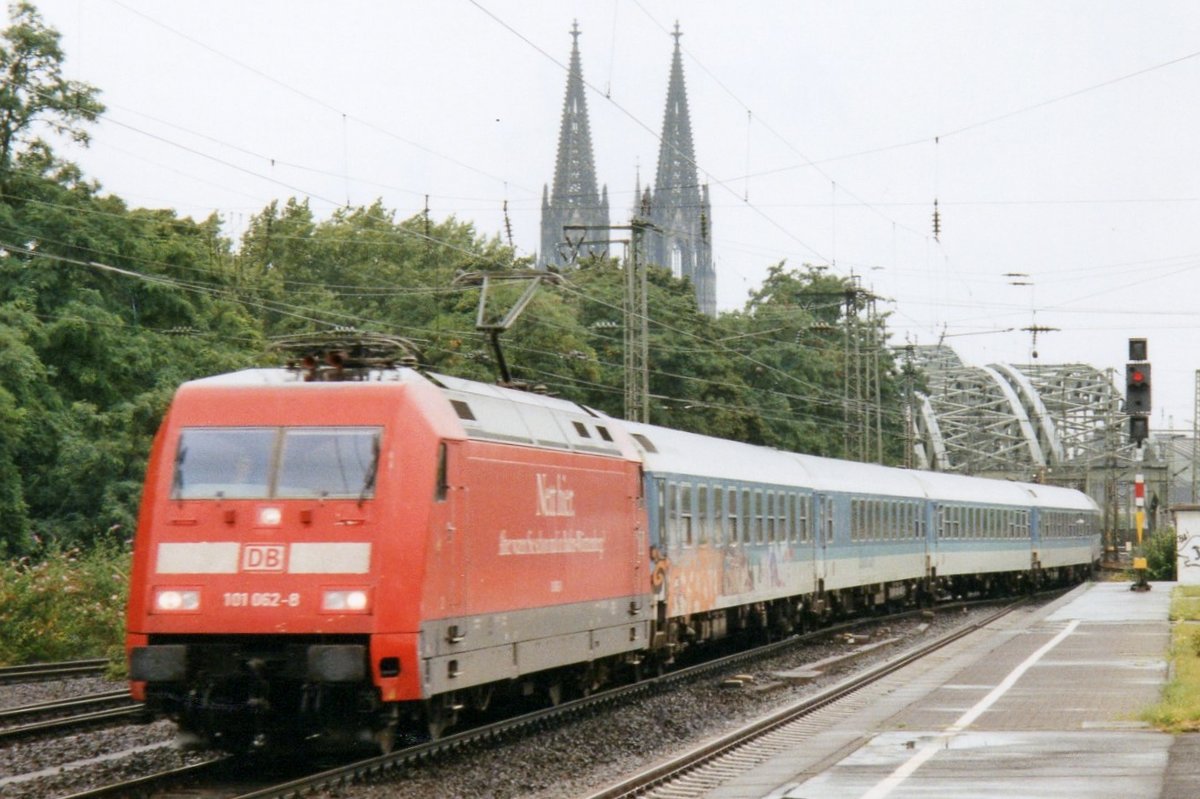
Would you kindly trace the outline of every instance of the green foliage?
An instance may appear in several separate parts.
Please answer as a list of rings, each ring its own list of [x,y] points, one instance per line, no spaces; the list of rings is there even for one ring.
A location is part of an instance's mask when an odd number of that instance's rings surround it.
[[[194,222],[167,210],[132,209],[85,178],[77,166],[60,160],[36,134],[45,126],[86,143],[86,124],[102,112],[94,87],[61,79],[58,33],[45,27],[30,5],[17,3],[0,38],[0,68],[8,79],[0,88],[0,512],[7,523],[0,533],[0,556],[17,556],[47,544],[60,547],[122,541],[132,533],[145,463],[155,430],[176,386],[189,379],[275,361],[264,353],[271,338],[347,326],[411,339],[430,370],[491,382],[499,372],[489,338],[476,330],[480,274],[502,274],[531,267],[495,236],[482,236],[468,223],[419,215],[404,220],[378,202],[317,219],[305,200],[274,201],[253,218],[237,246],[222,234],[219,217]],[[650,421],[691,431],[812,453],[843,456],[847,442],[844,395],[849,351],[879,364],[879,396],[885,408],[895,408],[899,391],[881,320],[863,325],[850,281],[810,268],[796,272],[779,263],[741,311],[712,319],[697,312],[692,285],[653,265],[648,268]],[[620,417],[624,412],[623,268],[615,259],[589,258],[565,275],[561,285],[541,287],[523,314],[500,339],[513,378]],[[487,320],[502,318],[526,287],[521,281],[490,281]],[[899,412],[884,413],[888,458],[899,460]]]
[[[7,188],[16,154],[25,146],[36,149],[42,145],[35,134],[38,125],[43,125],[80,143],[86,143],[89,135],[80,123],[95,120],[105,109],[96,98],[98,91],[87,84],[63,79],[61,72],[63,57],[57,31],[46,27],[36,9],[29,2],[17,2],[10,8],[11,24],[0,35],[0,129],[0,188]]]
[[[102,544],[85,550],[51,548],[37,561],[26,556],[0,565],[0,665],[6,665],[94,657],[117,657],[123,645],[124,624],[123,613],[126,601],[129,570],[128,549]]]
[[[1143,547],[1144,554],[1147,559],[1147,579],[1155,581],[1172,581],[1176,579],[1177,556],[1175,531],[1171,528],[1157,530],[1145,540]]]
[[[1200,586],[1177,586],[1172,590],[1170,618],[1173,622],[1171,634],[1169,680],[1162,693],[1161,700],[1139,713],[1141,719],[1165,731],[1175,733],[1200,731],[1200,631],[1196,628],[1200,618]]]

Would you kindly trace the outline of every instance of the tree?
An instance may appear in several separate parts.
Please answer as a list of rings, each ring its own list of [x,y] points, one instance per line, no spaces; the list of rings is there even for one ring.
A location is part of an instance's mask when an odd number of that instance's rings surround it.
[[[82,123],[95,121],[105,109],[97,99],[99,90],[89,84],[64,79],[61,69],[64,56],[59,44],[60,33],[44,25],[41,17],[31,4],[22,0],[10,8],[11,25],[0,34],[0,135],[0,189],[7,195],[18,154],[22,148],[49,149],[37,136],[39,125],[81,144],[87,144],[89,136]]]
[[[847,302],[858,302],[862,294],[849,279],[828,275],[813,266],[802,271],[789,269],[782,263],[772,266],[761,287],[752,294],[743,311],[721,318],[729,328],[729,344],[746,358],[745,379],[762,402],[769,433],[766,443],[779,448],[837,457],[853,456],[845,451],[847,420],[846,370],[852,367],[849,344],[853,341],[861,359],[873,358],[878,362],[886,461],[899,462],[903,453],[902,418],[895,410],[899,389],[881,318],[849,325]]]

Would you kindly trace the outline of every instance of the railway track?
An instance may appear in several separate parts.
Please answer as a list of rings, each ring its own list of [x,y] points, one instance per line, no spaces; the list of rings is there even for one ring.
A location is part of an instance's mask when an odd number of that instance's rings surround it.
[[[148,797],[172,789],[193,785],[199,782],[221,777],[222,771],[228,769],[232,760],[232,757],[219,757],[214,759],[104,786],[72,794],[63,799],[119,799],[123,797]]]
[[[115,721],[123,721],[133,718],[140,712],[142,705],[133,701],[126,690],[115,690],[77,698],[64,699],[0,710],[0,724],[7,725],[0,729],[0,743],[40,735],[48,734]],[[46,716],[59,716],[50,720]]]
[[[68,799],[109,799],[113,797],[178,795],[182,789],[187,795],[220,799],[267,799],[301,797],[325,789],[333,789],[367,780],[374,781],[386,773],[406,773],[421,781],[419,774],[430,766],[467,754],[526,739],[532,739],[536,732],[561,728],[565,723],[607,712],[607,707],[639,707],[642,699],[663,702],[670,696],[668,689],[684,683],[713,684],[710,678],[719,677],[722,682],[746,668],[755,669],[757,659],[769,659],[799,648],[817,638],[844,637],[862,620],[709,662],[543,710],[461,732],[456,735],[399,750],[393,753],[297,776],[271,784],[273,778],[262,774],[262,761],[245,762],[230,758],[196,765],[113,784],[71,795]],[[992,614],[986,620],[974,623],[951,637],[939,638],[935,647],[924,647],[882,669],[871,670],[867,679],[880,679],[887,673],[993,621],[997,616]],[[841,694],[826,693],[807,703],[810,715],[823,706],[838,706],[840,696],[855,689],[843,687]],[[680,762],[672,772],[694,773],[694,769]],[[939,607],[938,615],[966,606],[960,604]],[[780,735],[804,735],[793,729]],[[598,796],[631,795],[629,791]],[[776,727],[785,722],[771,717]],[[889,616],[887,621],[912,613]],[[736,744],[728,742],[726,748],[733,750]],[[740,757],[754,759],[753,753]]]
[[[71,661],[0,667],[0,684],[49,680],[88,676],[96,676],[104,674],[111,662],[105,658],[97,658]]]
[[[235,799],[298,799],[318,791],[338,788],[387,773],[436,762],[476,747],[494,745],[510,738],[558,726],[573,718],[592,715],[605,706],[632,701],[682,683],[693,682],[802,645],[811,638],[836,635],[862,623],[857,622],[739,653],[560,705],[469,730],[452,736],[406,748],[388,755],[366,759],[237,795]],[[833,691],[776,715],[754,727],[760,737],[790,721],[842,700],[867,685],[984,626],[1020,605],[1022,601],[986,618],[867,672],[866,676],[843,684]],[[638,795],[662,776],[656,774],[651,779],[612,794],[604,793],[597,797]],[[737,744],[731,741],[718,749],[731,751]],[[70,799],[96,799],[91,794]],[[674,772],[689,768],[681,762]],[[748,741],[754,734],[742,732]],[[224,794],[225,799],[230,799],[234,794]]]
[[[682,799],[701,797],[774,756],[795,749],[822,727],[827,719],[818,725],[813,718],[821,714],[832,716],[846,715],[870,703],[875,697],[870,688],[909,665],[996,621],[1022,605],[1023,601],[1008,606],[985,618],[907,652],[899,657],[867,670],[831,688],[712,741],[591,795],[586,799],[621,799],[635,797]]]

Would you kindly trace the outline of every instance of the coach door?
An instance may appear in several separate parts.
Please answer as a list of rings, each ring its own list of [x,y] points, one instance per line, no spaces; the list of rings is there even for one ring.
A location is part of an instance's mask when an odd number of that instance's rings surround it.
[[[815,564],[815,577],[818,590],[823,589],[828,573],[829,552],[832,544],[834,527],[833,498],[825,494],[816,494],[814,498],[816,521],[814,538],[815,542],[814,560]]]

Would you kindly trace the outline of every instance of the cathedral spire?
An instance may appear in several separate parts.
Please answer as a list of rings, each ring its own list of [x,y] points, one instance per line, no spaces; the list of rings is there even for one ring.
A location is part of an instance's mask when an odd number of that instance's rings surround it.
[[[565,96],[559,134],[557,156],[553,183],[543,204],[539,266],[543,268],[550,265],[561,266],[570,263],[572,252],[560,252],[560,244],[564,242],[563,225],[585,225],[605,228],[608,224],[608,203],[606,186],[602,195],[597,183],[579,47],[580,31],[576,20],[571,29],[572,43]],[[607,253],[607,247],[603,245],[587,245],[577,256]],[[588,240],[607,239],[607,232],[594,231],[585,236]]]
[[[671,36],[675,39],[661,135],[657,169],[651,204],[651,221],[660,229],[651,236],[648,249],[650,260],[670,269],[676,276],[689,278],[694,285],[699,311],[712,316],[716,314],[715,291],[715,271],[712,263],[711,240],[711,214],[707,186],[700,186],[684,77],[680,40],[682,33],[677,21]]]

